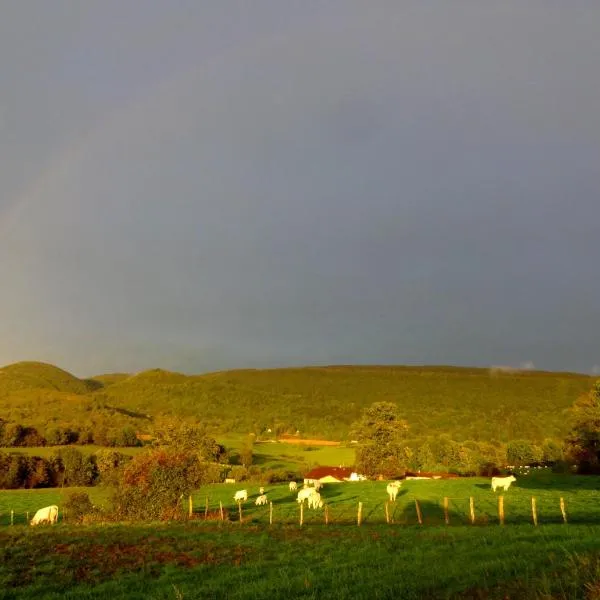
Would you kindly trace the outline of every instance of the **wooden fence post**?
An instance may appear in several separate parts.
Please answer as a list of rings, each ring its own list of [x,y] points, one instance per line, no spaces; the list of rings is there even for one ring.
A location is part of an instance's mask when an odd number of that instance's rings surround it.
[[[422,516],[420,507],[419,503],[417,499],[415,499],[415,504],[419,525],[421,525],[423,524],[422,520]]]
[[[532,514],[533,523],[536,527],[538,524],[537,510],[536,503],[536,498],[532,496],[531,500]]]
[[[301,527],[303,524],[303,507],[304,503],[302,501],[300,504],[300,519],[299,523]]]
[[[448,497],[444,497],[443,503],[444,509],[444,516],[446,525],[448,525],[450,521],[449,520],[449,501]]]
[[[220,509],[220,517],[222,523],[224,520],[224,514],[222,501],[219,501]]]
[[[475,518],[474,501],[474,497],[471,496],[470,499],[470,516],[471,524],[474,525],[475,523]]]
[[[205,512],[204,516],[205,520],[207,519],[208,515],[209,505],[209,501],[208,496],[206,496],[205,507]]]
[[[273,521],[273,503],[271,500],[269,504],[270,505],[269,510],[269,524],[272,525]]]
[[[242,505],[241,501],[238,501],[239,516],[239,520],[240,526],[242,523]]]
[[[14,510],[11,509],[11,523],[10,521],[11,527],[14,523]]]
[[[505,496],[501,495],[498,498],[498,509],[499,521],[500,525],[504,525],[505,514],[504,513],[504,497]]]
[[[325,520],[325,524],[328,525],[329,521],[329,509],[327,504],[326,503],[324,508]]]
[[[567,522],[567,518],[565,505],[564,498],[562,497],[560,497],[560,507],[563,519],[563,521],[566,525]]]
[[[29,511],[27,511],[26,514],[26,524],[29,524]]]
[[[193,514],[193,502],[192,495],[189,495],[188,500],[188,518],[191,519]]]
[[[363,503],[359,501],[358,506],[357,521],[357,525],[360,526],[362,521],[362,509]]]
[[[386,521],[388,525],[390,523],[389,508],[388,501],[386,501],[385,504],[385,511]]]

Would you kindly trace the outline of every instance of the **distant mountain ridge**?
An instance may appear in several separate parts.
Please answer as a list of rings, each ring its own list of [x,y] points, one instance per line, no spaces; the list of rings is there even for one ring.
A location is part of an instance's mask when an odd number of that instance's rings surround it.
[[[28,425],[79,423],[93,416],[118,420],[121,426],[126,418],[138,428],[148,427],[148,418],[164,415],[199,418],[215,432],[258,433],[267,429],[288,433],[299,430],[303,436],[317,436],[337,440],[347,439],[351,425],[365,407],[376,401],[391,401],[398,404],[410,427],[410,434],[416,436],[447,434],[456,439],[493,440],[561,438],[566,432],[565,411],[577,397],[591,388],[594,378],[582,374],[436,366],[343,366],[236,370],[189,376],[156,368],[135,374],[115,373],[80,379],[53,365],[33,362],[20,362],[0,368],[0,413]],[[135,415],[144,415],[144,420],[136,420]]]

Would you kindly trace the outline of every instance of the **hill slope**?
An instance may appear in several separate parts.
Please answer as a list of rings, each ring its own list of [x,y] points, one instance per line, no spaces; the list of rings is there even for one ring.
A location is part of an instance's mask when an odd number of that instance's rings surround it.
[[[593,380],[585,375],[542,372],[493,372],[489,370],[445,367],[339,367],[231,371],[191,377],[162,371],[146,372],[117,383],[102,391],[112,404],[151,414],[197,415],[219,431],[247,432],[282,427],[289,431],[299,429],[302,433],[342,439],[348,435],[350,426],[365,407],[376,401],[396,401],[409,423],[413,436],[445,432],[457,439],[508,440],[522,438],[541,440],[547,437],[561,437],[566,433],[563,412],[580,394],[589,390]]]
[[[541,372],[501,372],[484,369],[444,367],[380,367],[370,366],[290,368],[286,369],[229,371],[191,377],[158,369],[130,376],[120,375],[83,381],[55,367],[33,363],[19,363],[0,370],[0,414],[9,413],[30,425],[44,425],[49,417],[77,423],[103,411],[114,420],[128,415],[141,430],[149,426],[146,415],[194,416],[202,420],[216,432],[258,433],[268,428],[292,433],[297,429],[305,436],[346,439],[351,425],[365,407],[376,401],[396,402],[410,425],[411,436],[447,434],[457,440],[471,439],[505,441],[522,438],[540,441],[547,437],[562,438],[566,432],[564,412],[578,396],[590,389],[594,379],[580,374]],[[40,400],[44,408],[40,415]]]
[[[0,396],[6,395],[17,392],[42,389],[73,394],[84,394],[99,388],[102,384],[87,380],[82,380],[63,370],[53,365],[32,361],[30,362],[19,362],[0,368]]]

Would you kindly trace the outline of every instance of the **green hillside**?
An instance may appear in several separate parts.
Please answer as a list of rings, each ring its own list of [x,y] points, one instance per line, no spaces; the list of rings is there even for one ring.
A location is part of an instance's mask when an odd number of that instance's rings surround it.
[[[122,374],[96,377],[92,382],[80,380],[57,368],[36,363],[19,363],[0,370],[0,411],[19,416],[21,422],[42,426],[51,415],[75,422],[102,414],[114,420],[131,419],[139,431],[150,427],[149,417],[167,415],[202,419],[216,433],[260,433],[269,428],[276,432],[300,432],[302,437],[323,437],[343,440],[348,438],[350,426],[365,407],[376,401],[396,402],[409,424],[412,438],[444,433],[458,441],[467,439],[505,441],[523,438],[539,441],[549,437],[562,438],[566,432],[565,411],[577,397],[590,389],[594,379],[581,374],[527,371],[511,372],[486,369],[444,367],[348,366],[229,371],[193,376],[156,369],[129,376]],[[44,406],[43,415],[38,411],[40,400]]]
[[[94,376],[89,380],[100,383],[102,387],[112,385],[121,381],[131,376],[130,374],[124,373],[108,373],[110,374],[105,374]]]
[[[189,376],[161,371],[145,372],[119,382],[102,392],[112,404],[149,414],[162,413],[200,417],[218,431],[259,432],[268,427],[292,432],[298,429],[303,436],[324,436],[335,439],[346,439],[351,424],[365,407],[376,401],[393,401],[400,406],[414,436],[444,432],[456,439],[489,439],[508,440],[522,437],[539,440],[549,437],[561,437],[565,434],[564,411],[581,394],[589,390],[593,380],[586,375],[542,372],[493,372],[489,370],[445,367],[356,367],[293,368],[287,369],[228,371],[199,376]]]
[[[80,379],[55,366],[38,362],[20,362],[0,368],[0,418],[8,422],[36,428],[42,435],[51,429],[60,428],[69,428],[83,431],[90,428],[116,428],[128,426],[136,426],[136,420],[122,411],[98,402],[97,396],[104,386],[103,381],[91,379]]]
[[[0,368],[0,396],[4,396],[12,393],[30,390],[48,390],[73,394],[84,394],[99,388],[102,384],[89,380],[82,380],[55,366],[39,362],[19,362]]]

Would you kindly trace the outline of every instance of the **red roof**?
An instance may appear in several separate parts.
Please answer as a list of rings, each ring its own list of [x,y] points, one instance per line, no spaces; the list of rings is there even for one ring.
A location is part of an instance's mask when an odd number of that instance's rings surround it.
[[[304,475],[306,479],[320,479],[327,476],[331,476],[340,480],[351,477],[350,476],[354,469],[347,467],[337,467],[323,466],[321,467],[317,467]]]

